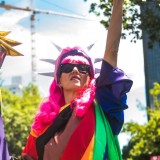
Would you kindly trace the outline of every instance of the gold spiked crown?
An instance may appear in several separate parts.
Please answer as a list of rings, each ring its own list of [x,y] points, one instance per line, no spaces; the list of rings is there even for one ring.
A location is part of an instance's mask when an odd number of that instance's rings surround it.
[[[9,39],[4,36],[6,36],[11,32],[9,31],[0,31],[0,45],[4,50],[5,54],[9,56],[23,56],[23,55],[14,49],[13,46],[20,45],[21,43],[14,40]]]

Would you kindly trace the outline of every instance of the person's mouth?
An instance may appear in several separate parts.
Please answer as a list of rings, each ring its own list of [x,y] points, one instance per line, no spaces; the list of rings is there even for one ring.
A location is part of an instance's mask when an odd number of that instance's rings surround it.
[[[71,80],[76,80],[80,81],[80,77],[77,76],[73,76],[72,75]]]

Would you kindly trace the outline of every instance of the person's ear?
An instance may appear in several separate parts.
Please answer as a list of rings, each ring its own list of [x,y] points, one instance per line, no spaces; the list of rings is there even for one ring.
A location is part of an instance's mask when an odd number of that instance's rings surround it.
[[[61,79],[61,78],[60,76],[59,83],[58,84],[60,88],[62,88]]]

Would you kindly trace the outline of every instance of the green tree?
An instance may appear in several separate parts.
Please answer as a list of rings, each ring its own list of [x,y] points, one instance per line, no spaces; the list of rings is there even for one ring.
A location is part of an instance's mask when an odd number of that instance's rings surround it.
[[[124,146],[123,151],[123,156],[124,160],[150,160],[150,156],[153,155],[159,155],[160,153],[160,108],[160,84],[158,83],[154,83],[154,85],[153,89],[150,90],[150,94],[152,95],[154,100],[154,104],[155,108],[149,109],[148,110],[149,120],[146,124],[142,125],[137,124],[139,123],[131,122],[127,123],[124,125],[123,132],[130,134],[131,138],[127,146]]]
[[[37,86],[30,84],[28,86],[23,89],[23,92],[21,96],[19,95],[12,94],[8,89],[2,88],[2,95],[3,101],[2,114],[4,123],[4,127],[10,155],[12,156],[19,157],[24,146],[26,142],[34,116],[38,108],[41,98]]]
[[[123,27],[124,31],[122,34],[122,38],[124,38],[125,39],[127,35],[131,35],[131,41],[134,42],[139,39],[142,39],[142,30],[147,32],[149,36],[150,41],[149,42],[149,47],[153,47],[152,46],[154,42],[159,42],[160,44],[160,0],[131,0],[133,1],[128,0],[124,0],[124,4]],[[96,3],[91,3],[89,12],[93,13],[98,16],[100,16],[103,18],[100,22],[104,25],[106,29],[108,28],[110,16],[111,14],[112,4],[113,0],[98,0],[100,1],[96,1]],[[86,1],[88,0],[83,0]]]

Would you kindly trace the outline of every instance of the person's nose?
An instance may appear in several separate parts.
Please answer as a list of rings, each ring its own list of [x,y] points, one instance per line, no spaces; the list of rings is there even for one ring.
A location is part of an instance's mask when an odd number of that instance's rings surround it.
[[[79,71],[77,67],[74,67],[72,71],[72,73],[78,73]]]

